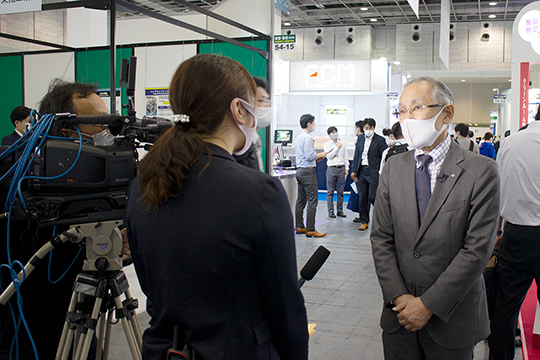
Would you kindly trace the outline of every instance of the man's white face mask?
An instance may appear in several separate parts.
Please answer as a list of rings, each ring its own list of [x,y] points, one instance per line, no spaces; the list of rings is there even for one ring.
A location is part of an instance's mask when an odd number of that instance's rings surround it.
[[[114,141],[115,137],[110,133],[108,129],[106,129],[94,135],[92,135],[92,137],[93,141],[96,146],[101,146],[105,147],[106,146],[110,146],[114,144]]]
[[[259,107],[257,108],[258,116],[258,128],[262,128],[266,127],[270,125],[272,120],[272,108],[270,107]]]
[[[416,149],[420,149],[432,145],[440,134],[447,128],[448,124],[444,124],[439,131],[435,130],[435,124],[445,107],[443,107],[435,116],[429,119],[417,119],[411,118],[405,119],[401,125],[403,135],[408,145],[409,145]]]

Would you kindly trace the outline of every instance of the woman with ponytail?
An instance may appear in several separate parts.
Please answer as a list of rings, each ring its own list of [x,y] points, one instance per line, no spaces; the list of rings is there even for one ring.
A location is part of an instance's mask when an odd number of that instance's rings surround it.
[[[173,76],[169,92],[176,125],[163,134],[140,164],[140,175],[131,185],[126,219],[130,246],[140,284],[152,305],[150,327],[145,331],[143,339],[143,359],[165,359],[167,350],[172,346],[174,328],[177,327],[180,339],[202,360],[227,359],[307,359],[307,320],[303,297],[299,289],[292,216],[285,192],[280,181],[260,172],[237,164],[231,155],[244,153],[252,143],[257,125],[257,112],[255,104],[256,86],[250,74],[237,61],[213,55],[200,54],[182,63]]]

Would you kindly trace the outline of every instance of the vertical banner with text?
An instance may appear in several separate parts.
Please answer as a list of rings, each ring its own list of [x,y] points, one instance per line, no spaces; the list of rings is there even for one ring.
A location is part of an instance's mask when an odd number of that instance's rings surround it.
[[[529,95],[529,62],[522,62],[520,65],[520,97],[519,120],[519,128],[529,123],[528,122]]]
[[[449,69],[449,48],[450,26],[450,4],[449,0],[441,0],[441,9],[440,28],[439,51],[439,56],[442,62],[443,62],[447,69]]]

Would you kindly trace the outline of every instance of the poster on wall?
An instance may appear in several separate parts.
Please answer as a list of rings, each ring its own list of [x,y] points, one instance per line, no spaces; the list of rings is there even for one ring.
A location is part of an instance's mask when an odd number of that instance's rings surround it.
[[[111,109],[110,108],[110,89],[97,89],[96,93],[104,102],[110,114]],[[120,89],[116,89],[116,96],[115,100],[116,105],[115,105],[117,113],[121,114],[122,107],[121,98],[121,93]]]
[[[145,115],[148,116],[170,118],[173,114],[170,104],[169,99],[169,92],[168,88],[146,88],[145,91],[145,98],[146,104],[145,109]]]
[[[6,14],[26,12],[37,11],[42,11],[42,0],[0,0],[0,14]]]
[[[337,129],[341,139],[344,143],[347,137],[348,109],[348,104],[326,104],[326,116],[325,120],[327,129],[330,126],[335,126]],[[326,129],[325,129],[324,133],[326,134]]]

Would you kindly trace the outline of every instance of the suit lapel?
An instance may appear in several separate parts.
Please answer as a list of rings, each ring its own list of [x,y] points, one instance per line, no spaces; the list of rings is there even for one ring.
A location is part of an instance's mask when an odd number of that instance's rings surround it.
[[[365,140],[365,136],[364,134],[360,134],[357,143],[357,150],[356,148],[357,153],[357,157],[358,161],[356,171],[357,177],[359,174],[359,170],[361,166],[362,162],[362,156],[364,148]]]
[[[464,159],[460,146],[452,142],[448,153],[443,163],[439,172],[439,176],[445,176],[445,181],[437,181],[421,225],[416,238],[417,242],[422,237],[429,226],[432,222],[460,176],[462,169],[458,164]]]

